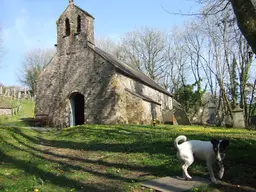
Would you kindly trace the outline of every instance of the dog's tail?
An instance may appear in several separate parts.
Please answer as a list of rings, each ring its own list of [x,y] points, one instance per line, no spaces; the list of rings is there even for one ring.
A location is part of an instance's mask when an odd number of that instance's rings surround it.
[[[179,149],[179,143],[180,141],[184,142],[187,141],[187,137],[185,135],[181,135],[177,137],[174,142],[174,146],[178,149]]]

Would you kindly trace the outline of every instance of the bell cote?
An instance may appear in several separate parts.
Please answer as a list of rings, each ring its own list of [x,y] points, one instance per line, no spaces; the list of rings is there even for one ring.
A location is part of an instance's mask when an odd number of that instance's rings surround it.
[[[69,4],[68,6],[62,14],[57,21],[57,37],[58,39],[57,50],[69,47],[72,45],[79,44],[85,46],[89,44],[90,45],[94,46],[94,18],[92,15],[75,5],[73,0],[69,0]]]

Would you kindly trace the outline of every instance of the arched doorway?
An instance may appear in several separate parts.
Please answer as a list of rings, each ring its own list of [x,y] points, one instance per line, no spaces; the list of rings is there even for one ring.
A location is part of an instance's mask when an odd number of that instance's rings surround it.
[[[76,92],[77,93],[73,93],[70,97],[70,126],[73,126],[80,125],[84,124],[84,103],[85,105],[84,99],[84,95],[81,94]]]

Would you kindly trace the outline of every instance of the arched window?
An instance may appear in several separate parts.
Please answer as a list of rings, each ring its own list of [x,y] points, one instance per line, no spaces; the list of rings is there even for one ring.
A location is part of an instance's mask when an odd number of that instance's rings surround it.
[[[78,15],[77,20],[77,33],[80,33],[81,31],[81,17],[82,16]]]
[[[70,23],[68,18],[66,18],[65,22],[66,36],[70,36]]]

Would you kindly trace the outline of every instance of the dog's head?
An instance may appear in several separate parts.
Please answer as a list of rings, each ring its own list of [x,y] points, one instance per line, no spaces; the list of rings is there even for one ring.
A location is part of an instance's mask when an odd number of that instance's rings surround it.
[[[215,152],[216,156],[216,161],[219,162],[223,160],[225,156],[225,154],[229,145],[229,140],[222,140],[212,139],[211,142],[213,146],[213,151]]]

